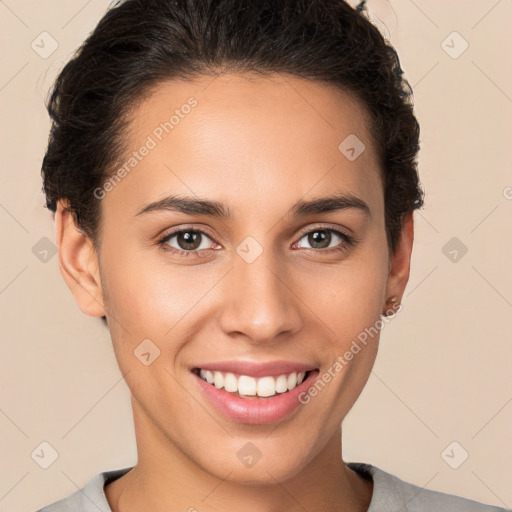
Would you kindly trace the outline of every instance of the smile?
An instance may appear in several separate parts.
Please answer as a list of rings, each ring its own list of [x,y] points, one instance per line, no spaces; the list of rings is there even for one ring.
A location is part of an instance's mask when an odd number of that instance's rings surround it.
[[[238,376],[233,373],[227,373],[202,369],[195,369],[203,380],[219,389],[223,389],[228,392],[236,394],[240,397],[270,397],[280,393],[285,393],[294,389],[304,381],[309,372],[292,372],[288,374],[282,374],[276,377],[272,376],[265,376],[258,378],[246,375],[242,375]]]
[[[239,423],[252,424],[265,424],[277,422],[290,418],[301,409],[302,404],[299,399],[299,395],[311,386],[319,374],[319,368],[312,365],[288,361],[279,361],[260,363],[245,361],[225,361],[213,363],[202,363],[190,369],[206,407],[211,408],[223,417]]]

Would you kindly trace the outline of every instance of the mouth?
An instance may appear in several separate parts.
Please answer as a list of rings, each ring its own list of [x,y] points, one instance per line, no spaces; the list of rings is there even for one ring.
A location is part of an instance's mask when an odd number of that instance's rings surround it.
[[[198,364],[189,369],[206,407],[211,408],[223,417],[239,423],[257,425],[274,423],[293,418],[305,404],[300,398],[316,380],[319,374],[319,369],[316,365],[283,360],[262,362],[245,360],[226,360],[215,362]]]
[[[299,371],[291,371],[275,374],[256,376],[224,371],[207,369],[197,367],[192,369],[192,372],[209,385],[243,399],[267,399],[279,395],[284,395],[295,389],[305,381],[309,379],[314,372],[318,372],[317,368]]]

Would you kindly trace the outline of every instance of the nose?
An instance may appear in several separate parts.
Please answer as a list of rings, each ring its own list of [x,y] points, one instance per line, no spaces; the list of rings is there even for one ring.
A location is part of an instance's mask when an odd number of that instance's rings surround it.
[[[245,338],[250,344],[270,344],[300,330],[302,326],[302,317],[300,313],[300,301],[289,272],[284,266],[284,262],[278,263],[270,250],[262,253],[253,262],[248,262],[238,255],[234,256],[233,268],[223,281],[223,298],[220,315],[220,327],[227,335]]]

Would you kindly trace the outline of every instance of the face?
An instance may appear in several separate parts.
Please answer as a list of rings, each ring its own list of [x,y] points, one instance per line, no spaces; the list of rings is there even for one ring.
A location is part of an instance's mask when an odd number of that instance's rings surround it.
[[[204,77],[191,82],[169,82],[158,86],[131,114],[124,171],[99,192],[103,220],[100,254],[89,253],[91,276],[84,285],[73,290],[85,314],[107,317],[117,360],[132,394],[139,456],[177,450],[192,464],[222,479],[251,483],[290,478],[325,451],[367,381],[377,352],[378,334],[364,336],[365,329],[381,325],[380,315],[391,295],[400,300],[408,275],[411,236],[390,255],[385,232],[383,188],[375,146],[369,135],[367,111],[354,97],[321,83],[284,75],[264,77],[224,74],[215,79]],[[66,259],[66,244],[61,242],[61,268],[72,266]]]

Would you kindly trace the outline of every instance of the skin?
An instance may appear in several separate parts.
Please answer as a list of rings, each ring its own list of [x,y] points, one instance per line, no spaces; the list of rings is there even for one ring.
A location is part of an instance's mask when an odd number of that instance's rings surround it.
[[[200,362],[230,359],[258,361],[285,360],[311,362],[324,373],[364,330],[376,323],[393,296],[400,303],[408,279],[413,238],[413,214],[407,215],[396,251],[389,252],[385,233],[383,189],[375,147],[369,135],[367,110],[355,97],[325,84],[280,74],[263,77],[226,73],[215,78],[201,77],[192,82],[175,81],[161,84],[133,111],[127,140],[130,151],[139,149],[150,133],[193,95],[198,105],[102,200],[101,250],[97,253],[60,202],[56,215],[60,269],[82,312],[98,318],[106,314],[118,364],[131,391],[139,462],[132,471],[104,488],[114,512],[189,510],[299,511],[367,511],[374,485],[347,467],[341,457],[341,423],[366,384],[378,350],[377,335],[306,405],[299,407],[279,424],[249,425],[225,418],[208,404],[188,368]],[[174,193],[218,201],[233,212],[229,220],[165,210],[134,216],[144,205]],[[356,207],[294,219],[289,210],[295,202],[329,196],[336,192],[350,193],[370,207],[370,217]],[[166,242],[180,253],[167,252],[155,242],[172,228],[208,229],[201,239],[201,256],[188,254],[176,236]],[[319,246],[300,231],[332,228],[355,235],[357,242],[351,247],[331,232],[331,241]],[[356,134],[367,148],[355,161],[349,161],[337,147],[350,134]],[[144,366],[132,351],[147,337],[162,351],[150,366]],[[235,250],[249,235],[257,240],[264,252],[249,264]],[[260,451],[263,457],[249,469],[235,455],[250,440]],[[321,252],[336,246],[346,247],[342,251]]]

